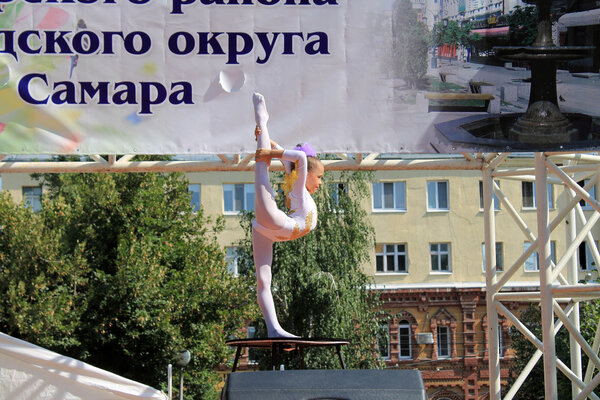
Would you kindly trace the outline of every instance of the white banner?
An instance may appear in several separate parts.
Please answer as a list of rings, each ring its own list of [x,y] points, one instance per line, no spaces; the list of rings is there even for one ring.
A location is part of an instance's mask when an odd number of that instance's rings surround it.
[[[456,113],[428,113],[428,99],[407,88],[407,80],[397,79],[396,66],[411,53],[398,54],[395,33],[402,18],[395,14],[399,1],[391,0],[0,0],[0,154],[39,153],[101,154],[193,154],[254,152],[252,93],[258,91],[265,95],[271,117],[270,128],[272,138],[286,147],[308,140],[318,152],[434,152],[435,123],[456,118]],[[429,66],[433,49],[426,46],[424,60]],[[462,56],[453,47],[450,56],[459,62]],[[429,71],[437,78],[438,70]]]

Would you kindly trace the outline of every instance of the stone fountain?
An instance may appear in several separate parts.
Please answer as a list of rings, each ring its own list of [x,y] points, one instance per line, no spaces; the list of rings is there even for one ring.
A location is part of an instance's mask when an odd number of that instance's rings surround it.
[[[556,83],[557,62],[584,58],[593,50],[593,46],[556,46],[552,40],[552,23],[550,15],[551,0],[537,0],[538,17],[536,41],[530,46],[511,46],[495,47],[496,56],[505,61],[528,62],[531,68],[531,88],[528,108],[524,114],[496,114],[478,115],[441,123],[435,124],[438,138],[438,150],[450,152],[458,147],[474,148],[481,151],[562,150],[587,149],[600,146],[600,126],[589,116],[581,114],[563,114],[558,107]],[[446,143],[449,147],[440,149],[439,143]]]

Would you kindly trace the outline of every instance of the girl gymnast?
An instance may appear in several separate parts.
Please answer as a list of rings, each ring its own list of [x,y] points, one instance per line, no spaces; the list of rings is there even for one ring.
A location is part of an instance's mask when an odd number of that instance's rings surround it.
[[[302,237],[315,228],[317,221],[317,208],[311,196],[320,186],[325,167],[316,156],[316,152],[307,144],[298,145],[294,150],[285,150],[270,139],[267,128],[268,114],[263,96],[255,92],[253,97],[256,125],[255,131],[257,146],[255,157],[255,219],[252,225],[253,252],[257,278],[257,299],[267,326],[268,337],[297,337],[283,329],[278,322],[271,291],[271,268],[274,242],[287,241]],[[279,158],[286,166],[286,177],[291,190],[288,195],[290,211],[288,215],[277,207],[273,190],[270,184],[268,170],[272,158]],[[288,181],[295,178],[293,182]]]

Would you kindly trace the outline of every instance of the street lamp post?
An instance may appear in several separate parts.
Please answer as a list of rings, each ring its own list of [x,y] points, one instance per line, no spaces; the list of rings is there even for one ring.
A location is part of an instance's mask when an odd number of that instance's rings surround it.
[[[191,359],[191,355],[189,351],[184,349],[177,354],[175,358],[175,362],[180,368],[180,377],[179,400],[183,400],[183,369],[187,366]]]

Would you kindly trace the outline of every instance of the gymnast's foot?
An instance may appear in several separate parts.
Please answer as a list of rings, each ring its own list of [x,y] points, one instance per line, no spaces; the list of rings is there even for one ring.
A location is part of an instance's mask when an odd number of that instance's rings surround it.
[[[253,98],[255,117],[256,124],[259,126],[263,126],[267,124],[269,117],[267,110],[265,101],[264,96],[258,93],[254,93]]]
[[[297,336],[290,333],[284,330],[280,327],[279,329],[275,329],[271,331],[268,332],[268,337],[271,338],[300,338],[300,336]]]

